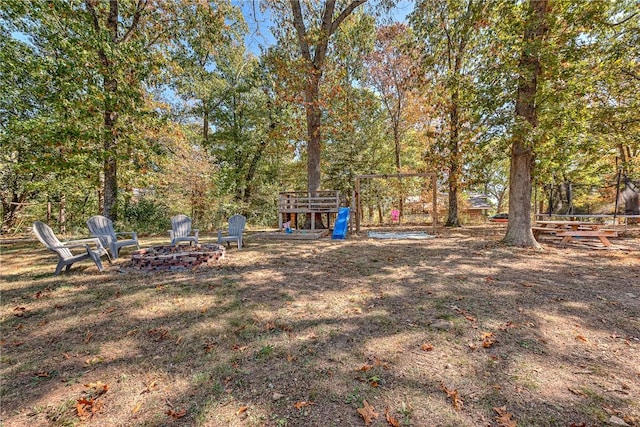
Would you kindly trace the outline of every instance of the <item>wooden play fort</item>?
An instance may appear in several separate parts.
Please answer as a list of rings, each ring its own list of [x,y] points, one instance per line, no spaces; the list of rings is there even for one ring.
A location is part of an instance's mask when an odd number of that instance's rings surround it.
[[[283,229],[283,223],[286,221],[293,221],[292,226],[297,227],[298,216],[300,213],[303,221],[308,213],[310,215],[311,231],[315,230],[316,222],[316,214],[327,214],[327,227],[330,227],[331,221],[331,215],[335,216],[339,211],[341,199],[339,191],[331,190],[325,190],[312,193],[301,191],[283,192],[279,193],[278,208],[278,213],[279,229]]]

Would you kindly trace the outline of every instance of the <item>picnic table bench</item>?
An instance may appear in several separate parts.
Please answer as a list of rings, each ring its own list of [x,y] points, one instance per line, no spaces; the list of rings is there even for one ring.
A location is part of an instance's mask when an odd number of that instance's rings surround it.
[[[532,227],[533,236],[537,239],[542,233],[551,234],[561,238],[560,247],[564,247],[568,243],[575,237],[596,237],[601,241],[603,245],[609,247],[611,244],[607,237],[617,237],[617,230],[599,228],[605,225],[601,224],[587,222],[558,220],[558,221],[549,220],[547,221],[536,221],[536,225]]]
[[[531,229],[534,237],[537,241],[540,234],[550,234],[555,235],[556,231],[558,231],[558,229],[551,227],[532,226]]]
[[[607,247],[611,246],[611,243],[608,239],[608,237],[617,237],[617,231],[608,229],[580,229],[576,230],[559,230],[556,232],[556,236],[563,237],[562,241],[560,242],[560,246],[563,247],[575,237],[598,237],[602,244]]]

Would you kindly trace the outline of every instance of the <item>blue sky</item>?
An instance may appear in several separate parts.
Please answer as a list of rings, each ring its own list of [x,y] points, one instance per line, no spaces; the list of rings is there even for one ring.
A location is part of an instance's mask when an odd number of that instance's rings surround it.
[[[245,44],[248,50],[256,54],[260,54],[260,46],[267,47],[275,42],[270,29],[273,24],[268,11],[264,13],[260,11],[260,0],[232,0],[232,5],[241,7],[245,20],[249,28],[249,32],[245,37]],[[388,16],[395,21],[401,22],[406,20],[407,15],[413,10],[414,4],[413,0],[400,0]],[[376,4],[375,0],[370,3]]]

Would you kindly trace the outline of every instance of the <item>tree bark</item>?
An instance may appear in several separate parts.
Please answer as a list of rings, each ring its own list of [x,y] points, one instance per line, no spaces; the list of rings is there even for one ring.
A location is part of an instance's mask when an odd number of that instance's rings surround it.
[[[308,191],[312,194],[316,194],[321,184],[321,170],[320,166],[321,156],[321,111],[319,103],[319,87],[322,76],[324,62],[328,48],[328,43],[331,36],[338,28],[345,18],[351,14],[356,7],[366,2],[368,0],[355,0],[350,2],[335,19],[333,19],[336,0],[326,0],[323,13],[319,36],[311,50],[307,30],[305,25],[299,0],[289,0],[293,14],[293,23],[295,27],[301,54],[307,64],[306,74],[308,79],[305,85],[305,104],[307,123],[308,186]]]
[[[461,172],[461,158],[459,143],[459,93],[456,87],[451,94],[449,117],[449,125],[450,129],[449,134],[449,177],[448,181],[449,187],[449,202],[448,217],[445,226],[450,227],[459,227],[458,197],[459,183]]]
[[[321,158],[321,134],[320,130],[321,124],[321,110],[319,104],[319,89],[320,79],[322,72],[314,68],[310,72],[309,80],[305,92],[307,127],[307,145],[308,167],[308,190],[312,195],[317,193],[320,189],[321,181],[321,170],[320,166]]]
[[[117,176],[117,151],[119,140],[116,128],[118,117],[118,104],[117,99],[118,81],[115,75],[114,64],[103,45],[97,45],[96,50],[102,67],[101,72],[103,79],[104,104],[103,121],[103,148],[104,152],[103,175],[103,195],[101,213],[105,216],[115,221],[117,217],[117,195],[118,191]],[[109,6],[105,29],[109,36],[108,43],[111,49],[116,49],[119,44],[128,42],[136,33],[143,11],[147,5],[147,2],[139,0],[130,24],[123,36],[119,37],[118,29],[119,21],[119,0],[109,0]],[[95,8],[96,1],[85,0],[84,4],[90,16],[95,33],[99,36],[103,31],[100,22],[99,14]]]
[[[321,186],[321,111],[319,102],[320,84],[323,72],[324,61],[327,53],[329,40],[346,17],[350,15],[357,6],[366,2],[368,0],[355,0],[350,2],[335,19],[333,19],[336,0],[326,0],[325,4],[318,38],[311,49],[309,42],[309,37],[303,18],[301,5],[299,0],[290,0],[293,17],[293,23],[296,33],[301,54],[306,63],[307,68],[306,72],[307,80],[305,86],[305,104],[307,123],[308,188],[310,195],[316,195]],[[314,221],[319,228],[324,228],[321,215],[317,213]],[[310,228],[310,216],[308,216],[304,226]]]
[[[548,30],[545,20],[548,9],[548,0],[529,0],[528,16],[525,25],[525,30],[521,57],[519,63],[519,72],[518,87],[515,111],[516,121],[512,142],[511,153],[509,196],[509,220],[507,230],[503,242],[507,244],[528,247],[539,247],[531,232],[531,208],[532,174],[535,159],[534,152],[534,132],[538,124],[537,120],[536,97],[538,79],[541,73],[540,54],[540,43],[544,38]]]
[[[105,83],[104,89],[107,94],[105,102],[103,138],[104,138],[103,145],[105,156],[103,167],[104,173],[103,215],[115,221],[117,218],[116,203],[117,205],[117,162],[116,151],[118,143],[117,133],[115,128],[117,120],[117,114],[111,104],[110,98],[116,96],[117,82],[114,78]]]

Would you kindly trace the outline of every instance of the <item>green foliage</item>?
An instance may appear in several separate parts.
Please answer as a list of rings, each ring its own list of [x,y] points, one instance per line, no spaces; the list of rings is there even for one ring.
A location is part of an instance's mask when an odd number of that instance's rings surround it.
[[[169,209],[162,201],[151,198],[144,197],[135,202],[130,202],[126,204],[124,208],[122,225],[125,230],[135,230],[139,233],[144,234],[157,234],[166,233],[166,230],[171,229]]]
[[[109,2],[32,2],[5,0],[0,9],[0,190],[4,231],[15,230],[47,215],[47,201],[52,202],[51,224],[83,234],[85,218],[99,212],[104,193],[105,159],[114,160],[122,225],[148,233],[166,231],[168,218],[177,212],[191,215],[201,229],[223,226],[230,215],[243,212],[252,224],[275,225],[277,192],[307,188],[307,139],[304,94],[308,65],[302,60],[288,2],[265,2],[273,16],[276,42],[257,57],[242,47],[246,27],[239,7],[228,0],[201,2],[159,0],[139,15],[137,0],[119,0],[117,34],[108,32]],[[570,181],[585,188],[575,199],[588,210],[596,209],[599,199],[608,199],[611,191],[619,168],[628,177],[640,179],[640,73],[640,23],[635,0],[578,3],[562,0],[552,2],[547,38],[536,42],[542,68],[536,101],[538,123],[535,129],[515,122],[513,113],[527,2],[423,0],[412,3],[411,26],[397,37],[390,37],[391,25],[378,23],[368,10],[358,7],[332,33],[323,62],[317,105],[321,115],[323,189],[337,189],[350,198],[357,173],[395,173],[397,151],[403,171],[437,171],[453,183],[452,191],[468,189],[491,194],[496,201],[505,197],[512,137],[521,130],[535,150],[533,178],[538,185]],[[385,209],[394,202],[384,198],[400,192],[396,186],[378,184],[362,190]],[[310,12],[321,12],[322,2],[302,2],[310,42],[319,41],[320,33]],[[140,188],[155,196],[135,202],[132,194]],[[114,124],[105,124],[105,110],[114,114]]]

